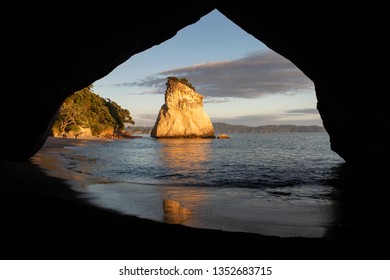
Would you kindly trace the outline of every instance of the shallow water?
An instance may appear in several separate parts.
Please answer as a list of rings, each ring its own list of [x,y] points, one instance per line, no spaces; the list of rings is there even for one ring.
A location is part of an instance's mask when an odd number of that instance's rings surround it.
[[[332,183],[338,175],[337,170],[345,163],[339,156],[330,150],[329,139],[327,133],[286,133],[284,134],[233,134],[230,139],[155,139],[145,135],[141,138],[95,143],[80,147],[69,147],[63,155],[69,160],[68,168],[78,172],[98,176],[104,178],[104,183],[85,186],[82,190],[91,203],[124,213],[167,223],[178,223],[194,227],[221,229],[223,230],[252,232],[270,235],[287,236],[322,237],[327,235],[336,222],[335,215],[337,191]]]
[[[106,177],[113,181],[147,184],[186,186],[224,187],[273,189],[280,187],[314,185],[323,185],[324,180],[331,176],[332,168],[344,162],[339,156],[330,150],[329,139],[327,133],[303,133],[298,134],[288,133],[284,134],[235,134],[229,139],[155,139],[145,134],[143,138],[92,144],[86,147],[74,147],[66,156],[74,160],[74,169],[78,171]],[[310,188],[315,194],[317,189]]]

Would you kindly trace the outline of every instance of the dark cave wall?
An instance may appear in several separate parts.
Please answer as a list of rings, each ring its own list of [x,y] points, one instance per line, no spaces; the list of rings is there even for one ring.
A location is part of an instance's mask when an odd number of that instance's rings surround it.
[[[390,60],[389,53],[389,19],[386,15],[390,10],[387,4],[380,5],[367,3],[355,4],[346,8],[327,4],[318,3],[314,5],[300,4],[295,2],[282,4],[275,2],[263,4],[251,3],[234,10],[234,4],[225,2],[219,6],[219,10],[249,33],[263,42],[270,48],[287,58],[303,71],[314,83],[318,102],[317,107],[330,138],[332,150],[351,163],[362,164],[377,162],[381,165],[390,155],[389,141],[390,121],[388,78],[390,73],[388,65]]]
[[[86,8],[77,6],[63,5],[53,8],[36,4],[26,4],[22,10],[15,6],[8,8],[11,21],[3,22],[3,26],[11,26],[3,34],[5,61],[3,68],[6,72],[3,84],[5,84],[1,113],[4,136],[0,141],[0,158],[11,160],[27,160],[38,151],[46,139],[57,111],[65,98],[108,74],[114,69],[134,55],[171,38],[181,29],[195,22],[215,8],[220,11],[246,31],[260,40],[273,50],[290,60],[314,82],[318,103],[318,109],[331,140],[331,148],[348,162],[361,163],[386,160],[390,156],[389,139],[390,123],[389,92],[387,82],[389,75],[389,21],[387,4],[355,4],[347,9],[326,4],[306,5],[294,3],[240,1],[240,3],[223,1],[186,1],[185,5],[174,5],[159,1],[116,5],[110,4]],[[11,108],[14,113],[10,116],[7,107]]]

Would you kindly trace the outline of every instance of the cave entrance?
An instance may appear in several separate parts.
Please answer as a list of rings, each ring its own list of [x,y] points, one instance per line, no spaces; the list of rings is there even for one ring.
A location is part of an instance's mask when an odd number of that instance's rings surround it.
[[[95,92],[116,102],[131,112],[137,130],[143,137],[128,141],[115,141],[84,150],[86,158],[92,158],[98,162],[88,166],[88,172],[114,178],[116,182],[111,184],[94,184],[87,187],[99,206],[111,208],[124,213],[169,223],[179,223],[195,227],[217,228],[226,230],[255,232],[269,235],[320,237],[325,236],[327,229],[323,226],[333,221],[333,206],[330,198],[332,187],[322,182],[340,162],[330,150],[327,133],[298,133],[297,127],[308,129],[322,125],[317,109],[313,83],[296,67],[288,60],[269,49],[257,39],[249,35],[216,10],[183,29],[172,39],[134,56],[111,73],[94,84]],[[232,133],[232,128],[234,136],[227,140],[218,139],[154,139],[150,137],[150,130],[164,101],[165,85],[168,76],[185,77],[204,97],[204,109],[213,122],[217,133]],[[260,127],[267,129],[262,131],[256,131]]]
[[[95,92],[114,101],[131,111],[136,126],[153,126],[158,112],[164,101],[165,84],[167,76],[185,77],[194,85],[197,91],[204,96],[204,108],[213,122],[252,126],[273,125],[311,125],[322,126],[322,122],[316,107],[316,100],[313,83],[292,63],[237,26],[216,9],[193,24],[179,31],[175,37],[161,44],[134,56],[105,77],[94,83]]]

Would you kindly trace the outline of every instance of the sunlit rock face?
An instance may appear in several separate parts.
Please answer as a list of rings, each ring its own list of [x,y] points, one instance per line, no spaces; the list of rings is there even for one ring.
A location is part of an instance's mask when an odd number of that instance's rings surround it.
[[[204,96],[198,93],[189,87],[177,81],[168,80],[165,96],[165,103],[160,110],[155,124],[151,132],[151,137],[160,138],[215,138],[214,128],[209,117],[203,109],[203,100]]]

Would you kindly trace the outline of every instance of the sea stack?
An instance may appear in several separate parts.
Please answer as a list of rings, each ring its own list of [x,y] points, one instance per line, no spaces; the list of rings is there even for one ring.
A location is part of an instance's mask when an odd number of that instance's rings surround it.
[[[166,84],[165,101],[160,110],[156,121],[151,133],[151,137],[158,138],[215,138],[215,134],[213,126],[209,117],[205,112],[203,108],[203,100],[204,96],[196,92],[191,83],[190,84],[186,78],[168,77],[168,80]]]

